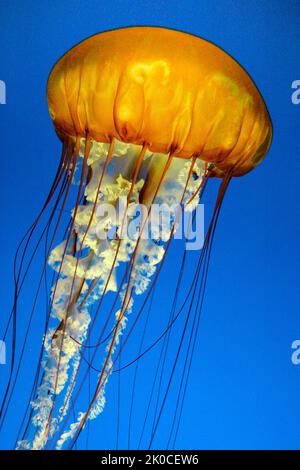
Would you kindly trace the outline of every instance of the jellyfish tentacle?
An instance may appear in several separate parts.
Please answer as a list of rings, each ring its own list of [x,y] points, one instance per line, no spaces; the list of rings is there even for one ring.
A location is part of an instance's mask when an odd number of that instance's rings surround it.
[[[13,312],[16,312],[17,302],[18,296],[20,292],[20,288],[18,288],[18,285],[21,274],[21,270],[25,255],[26,251],[28,247],[29,240],[28,239],[22,255],[21,264],[19,272],[15,281],[15,296],[14,301]],[[10,394],[8,398],[8,394],[9,389],[7,389],[2,405],[2,412],[4,409],[3,418],[1,425],[3,425],[3,421],[6,415],[8,409],[8,405],[11,399],[15,386],[18,377],[18,373],[16,373],[12,388]],[[25,331],[29,331],[30,327],[33,317],[35,309],[36,302],[38,297],[43,276],[45,271],[46,260],[41,274],[39,283],[36,291],[32,309],[30,313],[27,330]],[[21,285],[22,287],[29,269],[39,244],[43,237],[47,224],[41,235],[33,252],[30,257],[27,267],[22,279]],[[31,237],[33,232],[37,225],[39,221],[44,210],[45,210],[51,199],[51,196],[49,195],[44,205],[43,209],[40,213],[38,218],[32,226],[31,231],[28,237]],[[24,336],[23,345],[21,349],[21,353],[18,366],[18,372],[20,369],[20,362],[22,359],[28,335],[28,334]],[[62,193],[61,191],[57,198],[55,205],[59,203],[60,196]],[[65,160],[70,163],[71,159],[68,155]],[[52,220],[54,213],[53,209],[49,220]],[[7,398],[6,409],[4,411],[5,401]],[[16,263],[14,267],[14,272],[16,272]],[[55,183],[51,186],[54,187]],[[59,220],[57,224],[58,227]]]
[[[169,170],[172,160],[172,154],[167,158],[163,157],[160,161],[164,163],[162,170],[158,167],[161,163],[151,166],[151,161],[158,156],[151,157],[147,164],[147,177],[144,183],[140,185],[137,193],[135,189],[135,183],[139,175],[146,151],[145,145],[142,148],[142,154],[136,159],[136,163],[130,177],[131,181],[127,195],[127,204],[126,213],[131,202],[131,197],[133,193],[140,194],[140,199],[145,202],[148,208],[146,212],[146,216],[142,221],[142,228],[137,239],[132,246],[133,249],[131,257],[127,265],[125,274],[117,292],[111,311],[106,317],[106,321],[97,345],[98,346],[104,333],[114,309],[118,297],[121,296],[122,304],[121,310],[119,311],[117,321],[111,333],[113,337],[109,344],[107,357],[108,361],[102,369],[102,378],[98,381],[99,389],[98,393],[103,389],[111,372],[112,366],[114,362],[111,358],[114,351],[117,340],[120,335],[120,326],[122,322],[126,322],[125,317],[125,313],[131,311],[133,298],[132,297],[133,289],[137,294],[139,288],[142,293],[147,287],[149,282],[142,281],[143,277],[140,277],[141,281],[135,281],[143,274],[139,274],[141,257],[147,250],[150,257],[155,256],[157,249],[153,243],[143,241],[141,236],[145,223],[151,214],[152,206],[151,200],[154,201],[158,193],[160,199],[167,196],[168,192],[166,184],[161,184],[166,174]],[[82,290],[84,284],[82,280],[86,278],[86,274],[89,270],[93,256],[93,249],[90,250],[90,255],[88,256],[84,270],[82,272],[82,265],[80,265],[81,280],[79,284],[75,280],[77,272],[77,268],[79,269],[80,252],[83,246],[88,246],[92,247],[92,242],[91,235],[94,229],[92,225],[94,217],[96,197],[92,196],[91,190],[95,182],[96,173],[93,177],[89,167],[86,184],[86,193],[90,199],[88,201],[93,201],[93,205],[89,202],[84,210],[88,210],[89,218],[89,222],[85,222],[82,226],[73,211],[71,226],[75,228],[72,232],[72,236],[69,237],[70,243],[64,243],[60,249],[63,256],[59,258],[66,259],[66,263],[69,263],[68,257],[76,255],[77,250],[78,256],[74,258],[74,264],[71,281],[71,288],[69,287],[67,298],[68,298],[67,309],[69,310],[70,320],[75,316],[74,318],[79,318],[81,309],[84,308],[85,313],[90,301],[89,296],[86,296],[85,290]],[[45,433],[43,447],[53,436],[60,425],[62,418],[66,423],[66,419],[69,415],[69,412],[73,410],[75,405],[77,394],[74,401],[73,397],[70,411],[68,411],[71,396],[73,392],[78,371],[84,355],[80,353],[77,357],[73,359],[73,372],[68,381],[69,385],[64,400],[63,405],[60,410],[58,415],[54,414],[54,407],[57,395],[56,393],[49,406],[53,411],[49,416],[47,432]],[[66,324],[61,323],[54,334],[52,340],[58,347],[60,356],[64,348],[61,344],[65,341],[69,342],[69,339],[80,348],[83,341],[75,334],[72,340],[72,334]],[[121,236],[114,245],[114,260],[107,273],[104,278],[105,288],[102,292],[96,314],[99,312],[104,295],[107,289],[111,289],[108,284],[116,266],[119,264],[119,253],[121,242]],[[177,172],[176,167],[180,168],[188,165],[188,181],[189,179],[196,159],[192,159],[189,163],[179,159],[171,172],[167,179],[173,178]],[[54,293],[56,291],[61,272],[64,273],[66,269],[61,270],[63,263],[60,261],[58,272],[57,281],[54,283],[51,304],[52,309],[55,298]],[[88,289],[93,288],[96,284],[97,277],[92,276],[88,284]],[[96,315],[95,315],[91,326],[87,331],[88,338],[93,328]],[[186,191],[187,181],[182,183],[183,195]],[[96,402],[95,404],[96,408],[91,413],[91,415],[98,415]],[[98,348],[95,349],[89,369],[91,366]],[[149,279],[152,275],[153,269],[151,268],[148,275]],[[111,181],[111,176],[107,175],[106,182]],[[64,331],[67,331],[68,340],[65,340]],[[57,377],[61,371],[56,370],[56,380],[58,384]],[[67,246],[71,254],[66,256]],[[39,436],[37,433],[37,439],[33,445],[37,444]],[[81,384],[82,386],[86,378],[86,373]],[[120,250],[120,260],[124,256]],[[58,447],[63,435],[58,439]],[[51,262],[50,258],[50,263],[55,262],[55,255]],[[178,202],[181,203],[183,199],[179,198]],[[96,398],[101,398],[100,392]],[[118,230],[122,230],[122,223]],[[84,202],[82,208],[85,207],[86,202]],[[172,236],[173,230],[168,234]],[[163,192],[159,193],[162,186]],[[49,343],[50,335],[47,340]],[[178,175],[178,181],[181,181]],[[91,215],[91,206],[93,207]],[[104,372],[106,368],[108,373]],[[130,168],[128,167],[128,175]],[[82,387],[80,385],[79,392]],[[160,257],[159,261],[163,260]],[[62,385],[59,381],[59,386]],[[97,165],[95,169],[97,172]],[[177,164],[181,162],[179,166]],[[64,367],[62,371],[66,369]],[[107,193],[109,198],[109,193]],[[151,254],[153,250],[153,255]],[[80,309],[78,310],[79,305]],[[94,174],[94,166],[93,171]]]
[[[97,189],[95,200],[92,207],[92,211],[88,222],[87,227],[81,240],[78,252],[79,252],[83,249],[85,239],[88,233],[91,226],[97,205],[98,200],[100,192],[101,185],[106,171],[109,163],[112,157],[114,143],[114,139],[112,139],[107,154],[105,161],[103,170],[100,177],[99,182]],[[73,299],[72,303],[75,305],[79,297],[83,287],[84,283],[84,276],[81,282],[81,284],[77,290],[76,294]],[[69,392],[67,394],[64,403],[62,407],[62,415],[64,414],[71,397]],[[74,273],[71,289],[70,299],[72,295],[72,291],[78,267],[79,258],[77,258]],[[56,426],[53,431],[53,435],[56,430],[60,420],[59,418]],[[80,342],[71,336],[74,341],[80,346]],[[90,254],[91,262],[93,257],[93,253],[91,250]],[[79,311],[81,310],[82,302],[79,307]],[[88,269],[89,265],[85,268]]]
[[[38,381],[39,373],[40,375],[41,360],[44,348],[44,339],[40,351],[37,369],[35,374],[32,388],[30,393],[30,397],[27,402],[23,416],[17,435],[15,446],[16,447],[21,435],[22,431],[30,405],[30,403],[34,396]],[[64,194],[67,189],[67,184],[69,180],[68,176],[64,183],[65,187],[60,190],[60,194],[53,208],[49,219],[51,224],[54,214],[57,209],[60,199],[60,197]],[[47,306],[44,331],[43,338],[45,337],[47,330],[47,326],[49,322],[49,310]],[[45,256],[47,260],[54,240],[55,234],[52,239],[50,244],[47,244],[47,248]],[[27,425],[24,432],[25,433],[27,429],[29,424],[29,419]],[[63,207],[60,211],[61,215],[63,212]],[[57,220],[56,227],[58,227],[58,222]],[[54,233],[57,229],[55,227]]]
[[[77,152],[76,151],[76,147],[73,148],[71,157],[68,164],[65,169],[65,173],[67,177],[65,189],[61,190],[61,196],[65,195],[64,196],[57,220],[55,225],[50,244],[48,246],[47,254],[45,257],[45,261],[41,277],[42,280],[46,267],[46,260],[47,260],[53,245],[64,210],[70,190],[71,185],[73,177],[75,170],[75,166]],[[50,318],[50,313],[51,307],[49,306],[48,312],[46,316],[46,320],[44,330],[42,345],[40,350],[38,364],[32,388],[30,393],[30,397],[27,403],[21,424],[20,425],[17,437],[15,446],[17,446],[17,442],[20,440],[20,436],[24,425],[30,404],[33,399],[35,395],[41,368],[41,362],[44,349],[45,345],[45,340],[48,326]],[[24,438],[27,432],[32,414],[31,412],[24,431],[22,439],[24,440]],[[58,205],[60,201],[60,196],[59,196],[56,203],[53,208],[50,218],[51,219],[56,210]],[[38,286],[37,295],[38,295],[39,288]]]
[[[123,283],[126,275],[128,271],[129,265],[128,265],[127,269],[120,287],[118,291],[118,293],[119,293]],[[165,168],[165,172],[164,170],[162,177],[161,178],[162,180],[165,173],[166,172],[169,165],[169,161]],[[112,308],[109,315],[107,316],[106,325],[108,321],[108,320],[112,313],[113,309],[114,308]],[[103,295],[100,301],[100,305],[99,303],[98,308],[96,314],[97,315],[100,306],[103,299]],[[116,255],[114,261],[113,265],[115,263]],[[107,284],[106,282],[106,286],[105,289],[106,291]],[[156,193],[157,193],[158,189],[157,189]],[[117,250],[119,249],[118,247]],[[131,187],[133,187],[132,185]],[[156,196],[156,194],[154,195]]]
[[[182,199],[185,193],[187,183],[189,180],[193,167],[195,163],[195,159],[191,163],[187,181],[184,188]],[[161,179],[161,181],[164,177],[166,171],[169,166],[171,159],[172,158],[169,158],[164,172],[162,172]],[[139,236],[136,247],[135,248],[134,254],[136,253],[138,246],[139,242],[140,244],[141,237]],[[130,262],[131,269],[131,273],[132,271],[134,263],[134,257],[132,258]],[[114,337],[116,336],[117,332],[117,330],[119,327],[120,322],[118,322],[116,328],[114,332]],[[159,184],[156,189],[153,200],[155,198],[159,189],[160,185],[161,184]],[[90,410],[88,410],[88,411],[85,415],[85,421],[87,418]],[[151,204],[148,210],[148,215],[151,211],[152,204]],[[122,321],[124,311],[123,313],[121,309],[121,319]],[[129,282],[127,285],[127,291],[128,293],[129,286]],[[174,228],[173,228],[171,233],[171,237],[172,236]],[[82,428],[82,422],[81,425],[77,425]],[[101,385],[103,384],[99,383],[100,387],[103,386]],[[126,293],[124,297],[125,299],[126,297]],[[108,351],[111,352],[111,350]],[[102,376],[103,378],[103,373]]]
[[[11,385],[8,398],[6,404],[3,404],[3,409],[5,405],[5,408],[2,412],[0,430],[4,423],[10,403],[12,399],[17,382],[22,363],[23,358],[29,334],[35,311],[35,301],[34,299],[33,307],[30,313],[28,323],[25,332],[22,346],[21,347],[20,353],[14,379]],[[29,261],[29,265],[34,255],[37,250],[39,245],[45,234],[48,231],[53,219],[55,209],[59,203],[59,199],[62,193],[62,191],[58,196],[58,197],[48,221],[39,238],[32,254]],[[19,293],[22,286],[23,282],[22,282],[19,289]],[[25,269],[28,272],[29,266]],[[36,297],[37,297],[39,293],[37,290]],[[48,258],[46,254],[45,259]],[[44,273],[40,276],[43,277]]]
[[[187,176],[187,177],[180,202],[180,205],[182,205],[184,199],[188,184],[190,180],[196,160],[196,157],[193,157],[192,160]],[[147,347],[147,352],[154,347],[154,346],[161,338],[165,336],[165,335],[170,329],[174,322],[169,321],[172,324],[169,324],[164,332],[159,338],[159,339],[152,344],[148,349]],[[171,240],[176,226],[176,224],[178,221],[178,213],[175,220],[170,233],[170,238],[169,236],[168,244]],[[134,325],[133,325],[131,330],[127,335],[127,337],[124,342],[125,343],[132,332]],[[156,284],[157,276],[156,276],[154,280],[150,289]],[[164,254],[164,258],[165,256],[167,251],[167,247]],[[139,358],[131,362],[132,363],[136,362]],[[134,324],[137,320],[139,315],[136,318]],[[180,276],[179,278],[179,283],[180,281]],[[185,258],[184,256],[183,263]],[[158,275],[158,271],[156,274]],[[180,314],[178,314],[177,319],[179,315]],[[161,360],[161,356],[160,354],[160,358]],[[161,383],[161,378],[160,381]]]
[[[206,265],[203,269],[203,275],[201,279],[201,286],[200,286],[198,299],[196,307],[196,313],[194,319],[194,326],[192,330],[193,334],[189,337],[188,352],[191,350],[189,360],[187,352],[184,368],[184,370],[187,369],[186,378],[183,373],[182,375],[177,402],[178,406],[175,413],[167,445],[169,447],[172,435],[175,425],[175,419],[178,412],[178,416],[177,423],[174,435],[172,448],[175,448],[176,440],[178,435],[183,409],[187,388],[190,373],[193,359],[193,355],[195,348],[198,330],[199,330],[201,314],[204,300],[208,272],[214,237],[218,219],[226,190],[230,181],[231,176],[228,173],[225,178],[224,188],[222,189],[223,195],[220,201],[219,205],[212,227],[212,232],[208,244],[206,258],[207,256]],[[181,404],[180,404],[180,394],[182,395]]]
[[[25,257],[31,238],[42,216],[50,202],[59,182],[63,172],[60,165],[55,176],[52,186],[40,212],[19,243],[14,259],[14,266],[13,270],[14,274],[14,296],[13,307],[9,316],[2,338],[5,341],[11,322],[13,321],[12,348],[12,353],[10,371],[6,389],[2,401],[0,410],[1,430],[6,415],[7,405],[6,403],[10,389],[15,363],[16,338],[17,320],[17,309],[18,297],[35,254],[42,237],[42,235],[38,241],[30,258],[21,282],[21,284],[19,284]],[[17,264],[19,253],[24,242],[25,244],[21,257],[20,265],[17,271]],[[63,145],[60,162],[60,164],[63,164],[66,155],[65,146]]]
[[[219,190],[213,213],[211,219],[209,227],[205,239],[205,243],[200,256],[198,264],[199,270],[206,256],[207,251],[207,247],[210,245],[211,237],[214,233],[217,219],[219,214],[222,202],[227,188],[231,178],[231,174],[229,172],[223,179]],[[190,320],[191,310],[193,302],[191,301],[190,305],[177,351],[173,364],[167,385],[160,408],[151,436],[149,443],[149,450],[151,447],[160,421],[170,388],[178,361],[183,344],[183,341],[187,331],[188,324]],[[194,290],[192,299],[194,298],[196,290]]]
[[[143,146],[137,161],[136,168],[134,173],[133,178],[128,196],[127,195],[127,200],[129,203],[133,190],[139,171],[142,162],[146,151],[147,150],[146,146]],[[113,271],[117,256],[120,244],[120,241],[119,241],[113,263],[110,270],[106,284],[105,289],[106,290],[109,280]],[[101,301],[103,298],[103,293],[102,296]],[[121,225],[123,225],[123,221]]]
[[[61,361],[65,337],[67,321],[71,310],[74,306],[74,299],[72,298],[75,279],[76,279],[76,274],[77,264],[75,270],[71,283],[71,288],[68,299],[65,317],[53,335],[53,339],[55,340],[60,330],[61,332],[62,330],[60,349],[57,368],[55,379],[53,395],[53,401],[51,411],[49,415],[45,432],[48,434],[56,398],[58,385]],[[72,219],[70,230],[65,245],[62,257],[62,261],[60,266],[58,275],[59,275],[63,264],[70,238],[73,228],[78,208],[80,201],[82,190],[84,186],[84,180],[86,172],[87,166],[87,161],[89,153],[90,147],[90,139],[87,134],[85,150],[81,175],[77,196],[74,212]],[[82,287],[82,281],[77,288],[80,291]],[[57,285],[56,283],[54,290],[53,296],[55,296]]]
[[[51,241],[50,246],[50,250],[52,246],[57,233],[60,221],[69,195],[75,172],[76,164],[78,155],[79,147],[79,139],[77,139],[72,153],[71,164],[69,179],[65,194],[63,200],[62,204],[54,230]],[[36,379],[38,377],[41,365],[41,360],[45,346],[46,336],[45,334],[40,352],[40,358],[38,366],[38,369],[36,373]],[[37,299],[38,292],[39,292],[42,280],[46,267],[46,262],[45,262],[40,280],[38,286],[36,298]],[[45,329],[46,328],[47,330],[50,317],[47,320]],[[49,311],[51,311],[52,303],[51,300]],[[63,254],[62,259],[62,263],[64,258],[65,254]],[[57,288],[55,283],[54,290]],[[25,427],[28,429],[28,426]]]
[[[146,151],[146,146],[144,146],[141,151],[137,161],[136,168],[134,173],[133,178],[128,196],[127,195],[127,200],[129,201],[132,194],[133,190],[139,171],[142,162]],[[117,256],[121,240],[119,240],[119,241],[114,258],[114,260],[107,278],[106,284],[103,294],[102,292],[101,301],[102,301],[104,295],[109,283],[117,258]],[[62,414],[64,414],[65,410],[63,406],[63,409]],[[124,218],[122,223],[123,224],[124,222]],[[110,317],[108,317],[107,322],[109,318]]]
[[[191,293],[193,287],[196,280],[195,275],[190,287],[180,308],[178,312],[175,316],[171,322],[171,319],[167,326],[164,330],[153,343],[134,359],[126,364],[116,371],[117,372],[121,371],[129,367],[150,351],[165,335],[173,325],[179,316],[182,312]],[[130,335],[143,309],[154,286],[150,286],[149,290],[146,296],[145,300],[136,317],[128,335]],[[159,273],[160,267],[155,275],[154,284],[155,284]],[[202,191],[204,191],[205,186],[207,179],[202,183]],[[181,266],[180,273],[183,268],[183,266]],[[175,292],[179,291],[176,287]],[[199,195],[199,201],[201,198]],[[185,255],[183,259],[185,261]]]

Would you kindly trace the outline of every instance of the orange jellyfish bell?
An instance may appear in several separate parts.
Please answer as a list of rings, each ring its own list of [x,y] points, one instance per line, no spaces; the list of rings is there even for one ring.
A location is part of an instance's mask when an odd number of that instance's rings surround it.
[[[101,33],[91,37],[74,47],[57,62],[50,75],[47,90],[47,97],[50,114],[57,132],[61,139],[83,137],[88,133],[91,138],[99,142],[109,142],[114,138],[126,143],[145,144],[149,150],[184,158],[195,156],[213,164],[213,174],[220,175],[229,172],[234,176],[240,176],[254,168],[265,156],[269,148],[272,135],[272,126],[266,106],[257,88],[247,73],[232,57],[210,42],[187,33],[156,27],[129,27]]]

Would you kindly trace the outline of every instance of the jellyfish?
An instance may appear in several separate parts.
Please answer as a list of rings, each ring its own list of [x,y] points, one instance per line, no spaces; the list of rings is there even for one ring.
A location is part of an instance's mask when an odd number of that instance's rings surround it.
[[[52,449],[73,448],[84,428],[105,410],[107,385],[114,372],[137,366],[149,351],[164,341],[163,361],[169,361],[166,350],[172,328],[180,315],[183,319],[177,352],[172,362],[165,388],[157,402],[149,444],[152,446],[179,360],[183,342],[187,337],[187,351],[180,376],[178,397],[168,445],[171,446],[178,429],[202,306],[212,241],[224,195],[232,178],[242,176],[256,167],[267,154],[272,139],[272,126],[267,108],[257,88],[245,70],[228,54],[208,41],[186,33],[158,27],[129,27],[96,34],[72,48],[53,67],[47,83],[47,103],[55,131],[62,144],[61,158],[52,186],[39,215],[20,242],[15,259],[15,298],[5,333],[11,328],[13,352],[9,376],[1,407],[1,427],[5,422],[26,353],[28,335],[35,320],[38,300],[49,268],[52,274],[50,297],[46,303],[45,323],[29,396],[26,397],[15,444],[18,449]],[[119,360],[130,337],[138,342],[137,327],[149,305],[173,238],[177,232],[182,211],[189,213],[191,229],[197,209],[205,194],[208,182],[214,179],[219,185],[201,250],[193,253],[195,269],[182,304],[174,300],[166,326],[147,347],[141,344],[137,355],[121,366]],[[34,295],[33,304],[19,348],[16,335],[20,296],[41,240],[45,240],[45,258]],[[95,377],[85,408],[74,411],[92,370]],[[170,296],[176,296],[184,275],[184,253],[177,285],[160,286]],[[46,214],[47,220],[28,259],[31,242]],[[71,201],[70,220],[62,230],[64,215]],[[156,378],[162,382],[165,373],[162,367]],[[164,215],[168,215],[168,223],[164,223]]]

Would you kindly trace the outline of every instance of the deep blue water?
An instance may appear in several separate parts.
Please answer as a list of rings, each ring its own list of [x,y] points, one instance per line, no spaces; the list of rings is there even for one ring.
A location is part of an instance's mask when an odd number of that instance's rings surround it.
[[[273,143],[267,158],[256,170],[240,179],[233,180],[225,199],[218,225],[210,268],[204,310],[179,434],[176,446],[182,448],[228,449],[299,448],[300,392],[300,367],[291,362],[292,342],[300,338],[299,295],[299,223],[300,141],[299,137],[300,105],[291,104],[292,82],[300,78],[300,3],[296,1],[267,0],[263,1],[208,0],[162,1],[65,1],[0,0],[0,32],[1,44],[0,79],[6,83],[7,103],[0,106],[1,134],[1,266],[0,307],[1,323],[11,308],[13,291],[12,260],[18,241],[38,211],[49,188],[59,160],[60,144],[54,133],[47,109],[45,90],[48,74],[55,61],[74,44],[91,35],[104,30],[130,25],[158,25],[186,31],[203,37],[219,45],[241,63],[254,79],[267,104],[274,126]],[[108,391],[108,406],[104,415],[90,425],[89,448],[111,446],[110,436],[115,435],[116,413],[113,386]],[[23,398],[29,386],[32,359],[28,359],[10,409],[6,431],[1,437],[0,448],[12,447]],[[160,285],[165,285],[154,302],[155,312],[163,317],[174,284],[166,271],[162,276]],[[125,412],[132,372],[128,370],[122,379],[123,395],[121,410],[124,414],[123,429],[127,430]],[[169,424],[167,419],[162,421],[154,446],[164,448]],[[139,367],[146,378],[153,359],[146,358]],[[136,396],[136,408],[143,404],[144,393],[142,388]],[[169,264],[178,265],[176,250],[170,251]],[[21,307],[19,333],[21,337],[25,313]],[[9,367],[0,365],[1,384]],[[87,446],[84,432],[78,443],[79,449]],[[127,447],[126,435],[120,434],[120,447]],[[34,321],[33,331],[40,331],[41,318]],[[31,298],[33,293],[27,290],[24,302],[25,308]],[[33,351],[40,338],[33,334],[31,339]],[[137,424],[132,431],[134,447],[138,434]],[[12,352],[7,342],[8,363]]]

